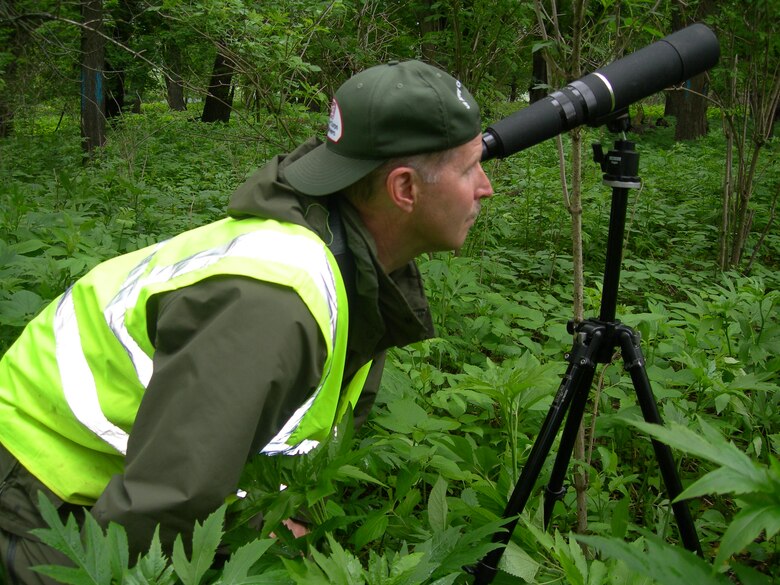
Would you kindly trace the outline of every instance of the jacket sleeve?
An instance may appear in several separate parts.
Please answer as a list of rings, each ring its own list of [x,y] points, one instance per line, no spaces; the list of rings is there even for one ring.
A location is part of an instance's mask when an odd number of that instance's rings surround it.
[[[158,316],[148,327],[155,342],[154,372],[140,406],[130,436],[124,473],[113,478],[91,511],[102,525],[115,521],[126,527],[132,558],[148,549],[155,527],[159,524],[164,549],[170,551],[176,534],[182,533],[185,544],[190,543],[194,521],[203,519],[223,503],[227,496],[236,492],[241,471],[249,456],[260,451],[318,384],[327,351],[316,323],[301,299],[290,289],[241,277],[219,277],[164,295],[149,307],[149,314]]]

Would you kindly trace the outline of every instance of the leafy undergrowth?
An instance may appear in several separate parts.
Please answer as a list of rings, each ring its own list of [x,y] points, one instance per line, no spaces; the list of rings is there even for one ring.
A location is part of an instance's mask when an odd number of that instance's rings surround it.
[[[571,312],[569,221],[559,197],[557,156],[552,145],[544,144],[487,167],[498,195],[487,203],[461,254],[433,254],[421,259],[439,337],[391,352],[376,407],[359,432],[344,420],[336,436],[308,455],[294,458],[257,458],[247,467],[241,486],[248,493],[198,527],[189,558],[179,544],[169,559],[155,543],[142,560],[128,559],[121,527],[104,534],[89,524],[83,535],[48,511],[51,529],[41,535],[72,558],[77,569],[53,569],[65,583],[289,583],[444,584],[473,582],[470,570],[494,546],[490,542],[565,372],[572,339],[566,328]],[[617,317],[640,333],[647,371],[666,427],[644,425],[633,386],[619,356],[597,374],[584,422],[589,432],[586,456],[588,535],[574,535],[576,503],[571,487],[554,509],[551,528],[542,530],[542,495],[557,447],[555,443],[503,558],[495,583],[769,583],[780,577],[780,471],[776,457],[780,446],[780,301],[778,267],[780,240],[776,229],[764,239],[750,274],[716,271],[717,224],[722,176],[722,138],[716,133],[697,143],[674,144],[671,129],[663,128],[638,138],[644,187],[632,195]],[[73,132],[36,129],[0,144],[0,346],[6,348],[33,314],[98,261],[222,216],[229,192],[285,142],[235,125],[214,128],[154,110],[116,128],[101,158],[83,167]],[[598,315],[610,196],[595,165],[587,169],[584,196],[586,316]],[[702,558],[683,550],[649,437],[671,445],[703,550]],[[773,171],[768,163],[756,195],[756,230],[767,221]],[[280,523],[291,516],[307,520],[312,532],[298,540]],[[233,554],[214,566],[219,542]],[[261,512],[264,520],[260,529],[253,520]]]

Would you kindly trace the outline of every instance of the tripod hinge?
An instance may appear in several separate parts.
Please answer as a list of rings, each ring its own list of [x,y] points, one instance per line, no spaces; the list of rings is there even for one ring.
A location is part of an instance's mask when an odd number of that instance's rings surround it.
[[[637,367],[644,367],[645,363],[643,357],[640,356],[630,361],[626,360],[624,362],[624,367],[627,371]]]
[[[596,363],[588,356],[584,356],[582,352],[577,352],[573,353],[566,353],[563,358],[568,362],[581,367],[586,368],[596,368]]]

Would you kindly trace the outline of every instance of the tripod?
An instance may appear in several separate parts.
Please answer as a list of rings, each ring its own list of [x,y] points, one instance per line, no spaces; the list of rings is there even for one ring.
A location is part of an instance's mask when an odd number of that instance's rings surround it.
[[[572,350],[566,357],[569,365],[504,512],[504,518],[513,518],[505,526],[507,530],[495,533],[493,541],[502,545],[489,553],[477,564],[474,585],[484,585],[492,582],[498,569],[498,563],[526,504],[567,411],[568,415],[550,478],[544,494],[544,526],[548,527],[555,502],[563,498],[566,490],[563,484],[597,365],[609,363],[614,349],[620,347],[625,369],[629,372],[644,419],[649,423],[663,424],[645,368],[645,361],[641,350],[639,333],[615,320],[618,287],[629,189],[640,187],[638,174],[639,155],[633,150],[634,143],[624,140],[616,140],[613,150],[604,155],[600,144],[594,145],[594,159],[604,171],[604,184],[613,187],[603,288],[599,318],[586,320],[577,324],[569,322],[569,332],[575,336]],[[653,447],[670,500],[674,500],[683,490],[670,447],[653,440]],[[672,506],[684,546],[689,550],[702,554],[697,534],[687,504],[679,501]],[[610,130],[628,129],[628,118],[624,117],[608,124]]]

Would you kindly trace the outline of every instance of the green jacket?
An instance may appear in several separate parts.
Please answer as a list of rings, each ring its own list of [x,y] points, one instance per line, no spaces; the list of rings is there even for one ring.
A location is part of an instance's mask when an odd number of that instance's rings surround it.
[[[236,490],[245,461],[270,441],[293,411],[302,404],[321,379],[326,350],[319,327],[301,299],[290,290],[245,277],[218,277],[151,298],[147,306],[149,335],[155,345],[153,373],[134,422],[123,472],[114,476],[91,511],[103,525],[113,520],[126,526],[133,553],[146,549],[154,527],[160,522],[163,542],[169,545],[176,533],[190,534],[194,520],[204,518]],[[350,308],[350,324],[344,380],[350,379],[361,365],[374,358],[375,364],[356,411],[359,418],[365,417],[378,387],[384,349],[430,336],[432,329],[427,303],[416,267],[412,264],[388,277],[379,267],[372,239],[353,208],[338,195],[327,198],[303,198],[286,185],[282,176],[285,162],[313,147],[311,141],[289,156],[274,159],[239,188],[231,198],[228,212],[233,218],[263,217],[306,226],[322,238],[337,258],[346,285]],[[5,518],[4,528],[14,530],[13,518]]]

